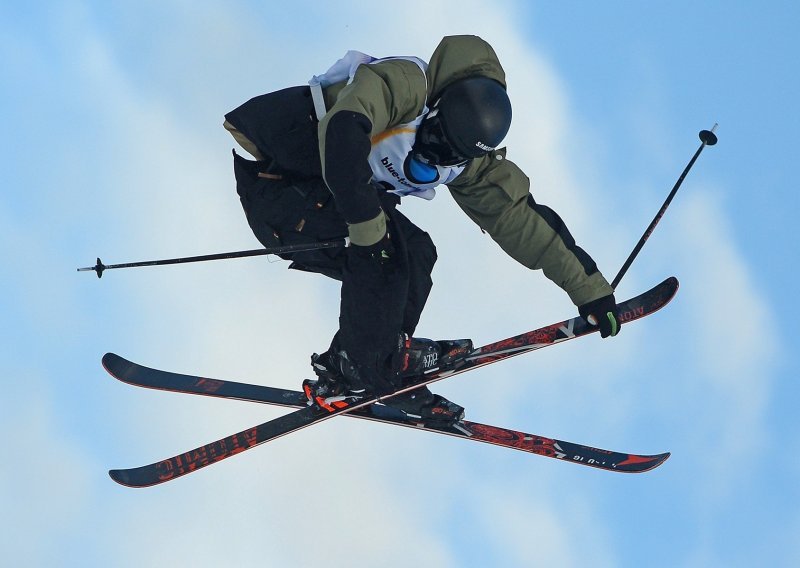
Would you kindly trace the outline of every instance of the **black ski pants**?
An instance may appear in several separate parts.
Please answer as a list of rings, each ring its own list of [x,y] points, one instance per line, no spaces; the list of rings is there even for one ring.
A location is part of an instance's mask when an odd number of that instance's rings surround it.
[[[233,154],[238,193],[249,224],[255,235],[264,246],[319,241],[346,237],[347,226],[322,178],[316,119],[309,87],[293,87],[253,98],[226,115],[226,126],[239,141],[256,149],[259,160],[252,161]],[[389,219],[389,229],[396,253],[391,262],[384,263],[354,251],[354,247],[322,250],[283,256],[292,261],[291,268],[320,273],[342,281],[339,328],[333,347],[345,350],[363,371],[362,376],[378,390],[390,390],[384,381],[392,376],[389,362],[397,347],[400,332],[413,335],[432,286],[431,273],[437,258],[435,247],[430,237],[395,208],[399,201],[398,197],[381,191],[382,206]]]

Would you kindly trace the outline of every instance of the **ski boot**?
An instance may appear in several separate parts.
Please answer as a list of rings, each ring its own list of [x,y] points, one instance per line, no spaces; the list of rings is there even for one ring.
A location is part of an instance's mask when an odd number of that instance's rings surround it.
[[[473,349],[472,341],[468,339],[434,341],[423,338],[411,338],[403,333],[400,338],[395,368],[401,388],[414,378],[428,373],[436,369],[457,369]],[[464,408],[439,395],[433,394],[427,387],[423,386],[408,392],[399,394],[385,400],[384,404],[400,410],[412,419],[418,419],[425,425],[433,427],[451,427],[461,422],[464,417]]]
[[[302,389],[309,401],[309,405],[314,404],[321,408],[330,412],[346,407],[367,396],[367,390],[361,381],[354,364],[347,357],[346,353],[342,352],[337,356],[328,351],[320,355],[315,353],[311,357],[311,364],[317,379],[307,379],[303,381]]]
[[[418,422],[427,427],[444,428],[456,426],[464,419],[465,413],[464,408],[438,394],[434,394],[426,387],[421,387],[408,393],[400,394],[386,400],[384,404],[401,411],[410,419]]]
[[[435,369],[454,369],[459,367],[473,349],[473,342],[469,339],[445,340],[436,341],[423,338],[413,338],[401,333],[396,357],[398,361],[395,367],[398,371],[401,378],[405,379],[425,374]]]

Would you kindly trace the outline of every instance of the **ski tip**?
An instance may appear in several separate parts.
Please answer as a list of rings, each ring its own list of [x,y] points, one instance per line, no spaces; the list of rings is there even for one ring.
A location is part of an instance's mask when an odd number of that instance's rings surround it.
[[[117,355],[108,351],[108,353],[104,354],[101,360],[102,365],[107,372],[113,376],[114,374],[113,368],[118,364],[121,359],[122,358]]]
[[[656,459],[650,468],[642,471],[649,471],[661,465],[671,457],[671,452],[666,452],[656,456]]]
[[[671,456],[671,452],[667,452],[659,454],[646,456],[636,456],[632,455],[627,459],[615,465],[616,471],[628,473],[642,473],[650,471],[660,466]]]
[[[135,468],[133,469],[115,469],[109,470],[108,474],[113,481],[123,486],[133,488],[143,488],[158,484],[160,482],[152,482],[152,480],[145,481],[138,473],[142,468]]]
[[[665,452],[654,457],[656,458],[655,463],[652,467],[656,467],[662,464],[668,459],[671,457],[671,452]]]
[[[127,474],[126,470],[109,470],[108,474],[112,480],[121,485],[128,487],[138,487],[135,485],[131,484],[129,477]]]
[[[680,286],[679,280],[674,276],[669,276],[653,289],[660,289],[663,294],[671,299],[676,295],[678,290]]]
[[[102,365],[107,372],[113,376],[120,378],[123,369],[133,364],[130,361],[114,353],[109,352],[104,354],[101,360]]]

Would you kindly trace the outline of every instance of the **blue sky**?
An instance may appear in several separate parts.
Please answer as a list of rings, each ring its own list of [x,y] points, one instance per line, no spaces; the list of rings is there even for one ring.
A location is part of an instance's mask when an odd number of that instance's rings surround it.
[[[330,566],[584,566],[795,566],[800,558],[798,401],[795,280],[797,193],[798,9],[790,2],[571,3],[566,7],[548,2],[405,2],[402,11],[360,2],[339,2],[334,9],[311,2],[97,2],[11,3],[0,6],[1,107],[4,124],[0,153],[0,224],[3,395],[0,399],[0,426],[6,437],[0,469],[0,543],[9,566],[316,565],[323,549]],[[108,377],[99,362],[107,350],[159,368],[292,388],[308,375],[308,354],[325,346],[336,327],[338,289],[326,279],[285,271],[285,263],[260,259],[110,272],[101,279],[74,270],[101,257],[107,264],[257,247],[234,196],[229,137],[221,128],[223,114],[254,95],[305,82],[352,48],[380,56],[414,54],[427,59],[443,34],[477,33],[493,44],[506,69],[515,118],[507,140],[510,157],[531,176],[534,196],[557,210],[611,280],[699,144],[697,132],[719,122],[719,145],[705,150],[660,225],[617,291],[629,297],[674,274],[682,287],[672,306],[608,339],[587,338],[446,381],[435,389],[467,407],[468,418],[610,449],[645,453],[674,452],[660,469],[640,476],[616,475],[477,444],[342,419],[311,428],[156,489],[130,490],[110,482],[106,470],[150,463],[277,416],[283,409],[133,389]],[[439,250],[434,291],[418,331],[430,337],[472,336],[479,345],[569,317],[576,311],[556,286],[510,261],[465,218],[444,189],[431,204],[404,200],[403,211],[432,234]]]

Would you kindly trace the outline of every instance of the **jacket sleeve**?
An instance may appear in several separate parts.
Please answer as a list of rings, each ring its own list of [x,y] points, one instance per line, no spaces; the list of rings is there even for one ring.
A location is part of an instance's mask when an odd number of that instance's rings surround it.
[[[320,122],[318,129],[323,176],[334,196],[340,211],[350,226],[350,236],[354,244],[370,245],[380,239],[385,231],[385,221],[376,191],[370,182],[372,174],[368,161],[372,137],[395,125],[413,120],[421,111],[424,105],[426,92],[426,79],[421,69],[412,62],[404,60],[389,60],[380,63],[360,66],[350,84],[338,90],[340,86],[332,86],[326,93],[330,110]]]
[[[601,273],[590,256],[578,246],[562,219],[549,207],[536,203],[529,191],[529,178],[512,162],[505,159],[505,149],[493,152],[479,160],[474,160],[464,173],[448,186],[453,197],[464,212],[496,241],[507,254],[528,268],[542,270],[546,276],[564,290],[576,306],[613,293],[613,289]]]

